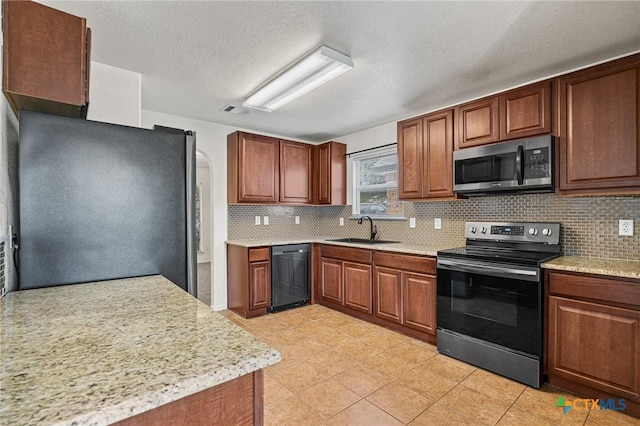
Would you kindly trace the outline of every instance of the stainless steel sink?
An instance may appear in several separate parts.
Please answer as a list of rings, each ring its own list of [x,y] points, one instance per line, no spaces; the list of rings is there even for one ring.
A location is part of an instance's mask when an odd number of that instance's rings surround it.
[[[382,244],[399,243],[399,241],[383,240],[375,240],[359,238],[329,238],[324,240],[326,241],[343,242],[347,243],[362,244]]]

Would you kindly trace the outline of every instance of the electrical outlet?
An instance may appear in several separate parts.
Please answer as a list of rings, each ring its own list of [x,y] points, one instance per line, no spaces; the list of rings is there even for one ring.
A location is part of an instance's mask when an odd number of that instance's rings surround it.
[[[294,221],[295,224],[300,224],[300,218],[299,216],[295,216]]]
[[[264,216],[263,219],[263,224],[265,225],[269,225],[269,216]]]
[[[409,221],[409,228],[416,228],[416,218],[410,218]]]
[[[434,229],[441,229],[442,227],[442,225],[441,218],[434,218]]]
[[[634,221],[632,220],[619,220],[619,235],[622,236],[633,236],[634,234]]]
[[[339,224],[340,226],[344,226],[344,218],[340,218],[339,220]]]
[[[14,236],[13,238],[14,233],[14,229],[13,225],[9,225],[8,244],[9,249],[12,249],[14,244]]]
[[[260,225],[261,223],[261,217],[259,216],[255,216],[255,225]]]

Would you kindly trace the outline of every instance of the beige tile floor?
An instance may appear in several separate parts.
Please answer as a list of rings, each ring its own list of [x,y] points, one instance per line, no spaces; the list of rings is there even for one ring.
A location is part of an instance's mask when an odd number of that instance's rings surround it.
[[[565,414],[556,405],[558,398],[573,399],[574,395],[546,385],[536,390],[437,353],[435,346],[359,320],[319,305],[311,305],[253,319],[244,319],[230,311],[222,311],[224,315],[280,352],[282,361],[265,369],[264,384],[265,425],[367,425],[548,425],[640,425],[640,420],[614,411],[582,411],[572,410]]]

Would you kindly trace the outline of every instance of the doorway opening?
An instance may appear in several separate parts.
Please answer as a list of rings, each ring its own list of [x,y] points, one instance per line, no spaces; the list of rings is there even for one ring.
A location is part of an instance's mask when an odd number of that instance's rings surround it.
[[[212,276],[211,259],[212,221],[211,200],[211,169],[209,160],[205,154],[196,150],[196,235],[197,257],[197,298],[208,306],[212,306],[211,293]]]

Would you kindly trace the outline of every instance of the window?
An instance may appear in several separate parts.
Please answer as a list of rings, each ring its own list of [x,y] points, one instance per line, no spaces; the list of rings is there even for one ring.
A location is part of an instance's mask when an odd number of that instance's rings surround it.
[[[398,200],[398,161],[397,152],[395,146],[365,152],[358,155],[353,155],[353,177],[354,185],[353,216],[366,215],[377,218],[404,219],[404,207],[403,202]]]

